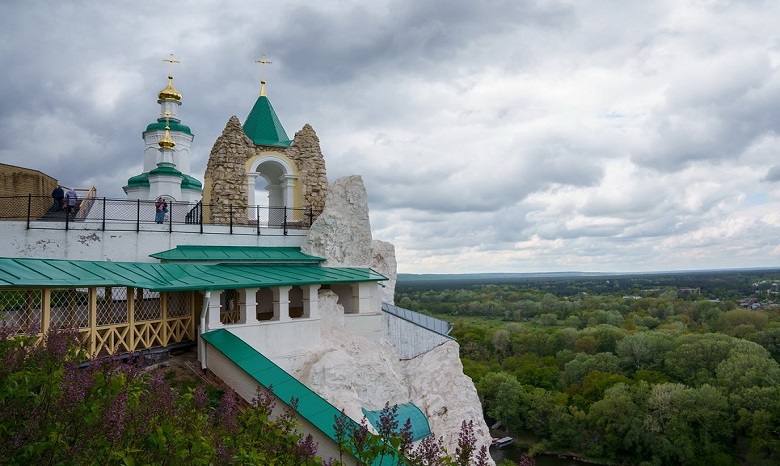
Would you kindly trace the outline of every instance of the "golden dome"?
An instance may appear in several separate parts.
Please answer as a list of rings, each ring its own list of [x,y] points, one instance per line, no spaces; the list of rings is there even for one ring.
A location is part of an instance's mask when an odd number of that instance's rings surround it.
[[[169,75],[168,78],[168,85],[162,90],[158,94],[158,100],[166,100],[181,101],[182,96],[173,86],[173,76]]]
[[[158,144],[161,149],[167,149],[172,150],[175,146],[175,141],[172,140],[170,136],[169,127],[166,122],[165,132],[163,138],[158,141]]]

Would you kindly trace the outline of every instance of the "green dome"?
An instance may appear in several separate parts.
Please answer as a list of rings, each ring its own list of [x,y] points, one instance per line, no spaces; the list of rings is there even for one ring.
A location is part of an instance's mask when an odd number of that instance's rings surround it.
[[[184,175],[181,184],[181,189],[189,189],[193,190],[202,191],[202,183],[196,179],[188,175]]]
[[[158,166],[158,167],[150,171],[148,175],[157,175],[178,176],[180,177],[184,176],[180,171],[172,167],[168,166]]]
[[[192,135],[190,128],[171,118],[168,122],[169,129],[173,132],[177,131]],[[152,131],[164,131],[166,126],[166,118],[160,118],[154,123],[149,124],[144,132],[144,133]]]
[[[129,187],[149,187],[149,173],[143,173],[130,178],[129,177],[126,188]]]

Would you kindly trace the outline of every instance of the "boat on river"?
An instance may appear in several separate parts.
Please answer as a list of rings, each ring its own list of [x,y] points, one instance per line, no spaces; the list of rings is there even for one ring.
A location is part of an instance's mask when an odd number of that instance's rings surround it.
[[[493,438],[491,441],[491,447],[502,448],[507,446],[513,443],[514,439],[511,437],[506,436],[508,437],[498,438]]]

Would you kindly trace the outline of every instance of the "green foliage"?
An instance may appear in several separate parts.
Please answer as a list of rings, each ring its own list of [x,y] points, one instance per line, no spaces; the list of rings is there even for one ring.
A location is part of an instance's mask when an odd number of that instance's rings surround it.
[[[460,288],[445,290],[443,281],[431,289],[396,287],[399,293],[424,312],[432,302],[443,317],[454,321],[466,372],[473,375],[488,420],[501,422],[509,431],[537,437],[531,452],[570,451],[596,459],[626,464],[780,464],[780,307],[764,306],[758,309],[737,309],[737,299],[744,295],[762,299],[777,286],[753,287],[756,281],[780,282],[780,271],[624,277],[616,278],[599,277],[526,280],[521,283],[497,282],[493,285],[460,283]]]
[[[299,434],[292,412],[271,418],[272,400],[260,392],[254,406],[238,409],[236,395],[232,392],[225,394],[218,408],[209,408],[206,392],[201,387],[178,391],[173,389],[162,374],[151,374],[117,360],[93,361],[83,368],[78,364],[85,358],[76,333],[49,333],[45,345],[36,347],[24,339],[6,334],[0,336],[0,410],[0,464],[263,464],[296,465],[320,464],[312,439]]]

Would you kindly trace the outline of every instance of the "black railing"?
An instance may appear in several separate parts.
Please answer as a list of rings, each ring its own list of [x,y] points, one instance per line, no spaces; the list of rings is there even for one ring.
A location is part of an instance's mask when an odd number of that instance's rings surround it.
[[[27,229],[64,229],[77,228],[111,231],[142,231],[195,232],[203,233],[222,232],[233,234],[275,234],[271,230],[281,230],[285,236],[291,230],[305,230],[309,228],[320,212],[311,208],[298,208],[258,206],[210,205],[201,202],[193,203],[169,201],[162,228],[154,228],[156,210],[154,201],[100,198],[83,200],[69,212],[64,210],[54,210],[51,197],[26,195],[20,196],[0,197],[0,220],[25,221]],[[209,226],[228,227],[220,230]]]

